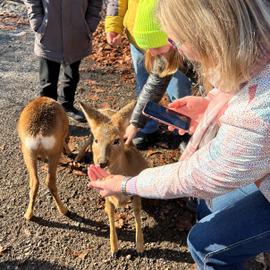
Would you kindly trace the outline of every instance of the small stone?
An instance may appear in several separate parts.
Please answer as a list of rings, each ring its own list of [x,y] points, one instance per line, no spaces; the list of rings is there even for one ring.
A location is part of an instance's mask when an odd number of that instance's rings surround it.
[[[24,253],[25,258],[26,257],[30,257],[31,253],[31,251]]]
[[[129,253],[126,257],[127,260],[130,260],[131,259],[131,255]]]

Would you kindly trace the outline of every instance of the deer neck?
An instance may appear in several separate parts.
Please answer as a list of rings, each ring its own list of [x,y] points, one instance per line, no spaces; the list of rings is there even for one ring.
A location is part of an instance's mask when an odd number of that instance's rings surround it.
[[[112,174],[121,174],[126,175],[126,174],[128,170],[129,165],[128,164],[128,160],[126,156],[126,152],[124,151],[116,157],[115,158],[113,162],[113,163],[110,164],[109,168],[109,172]]]

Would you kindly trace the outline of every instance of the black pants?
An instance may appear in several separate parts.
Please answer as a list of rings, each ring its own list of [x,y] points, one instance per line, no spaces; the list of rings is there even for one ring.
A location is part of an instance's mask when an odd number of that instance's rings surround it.
[[[40,91],[40,96],[47,96],[59,101],[63,106],[65,108],[69,108],[73,106],[76,89],[78,83],[80,78],[79,71],[79,66],[81,61],[78,61],[69,65],[62,65],[63,69],[63,73],[61,79],[61,83],[59,91],[59,97],[57,92],[57,88],[59,77],[61,64],[44,58],[40,58],[40,72],[39,70],[41,93]]]

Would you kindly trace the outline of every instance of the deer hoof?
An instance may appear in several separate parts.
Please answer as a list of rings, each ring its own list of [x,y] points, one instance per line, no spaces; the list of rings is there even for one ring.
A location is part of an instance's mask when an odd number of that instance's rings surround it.
[[[136,248],[136,249],[138,256],[142,257],[144,254],[144,247],[140,247],[142,248]]]
[[[112,252],[111,255],[112,258],[115,259],[119,258],[119,253],[117,250],[116,252]]]
[[[138,257],[144,257],[144,252],[137,252]]]
[[[59,207],[59,212],[63,215],[67,215],[69,211],[66,207],[61,207],[60,209]]]
[[[27,220],[31,220],[33,216],[33,213],[29,211],[28,213],[28,211],[24,214],[24,218]]]

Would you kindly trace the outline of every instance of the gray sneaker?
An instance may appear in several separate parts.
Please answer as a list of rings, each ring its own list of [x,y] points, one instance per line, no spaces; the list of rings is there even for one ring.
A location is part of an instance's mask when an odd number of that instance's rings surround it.
[[[79,110],[74,107],[66,108],[64,106],[64,109],[68,117],[76,121],[83,123],[87,122],[86,121],[84,114]]]

